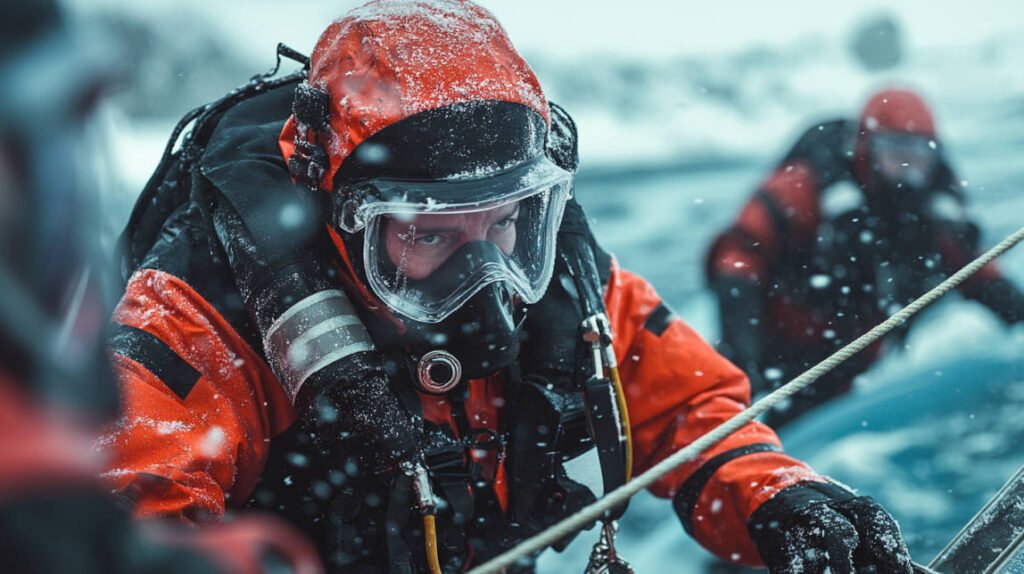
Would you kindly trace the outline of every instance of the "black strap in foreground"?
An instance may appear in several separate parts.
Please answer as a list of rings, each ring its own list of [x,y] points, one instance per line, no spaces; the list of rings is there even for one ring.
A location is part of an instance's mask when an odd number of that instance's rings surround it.
[[[172,350],[169,346],[156,336],[144,330],[117,323],[112,329],[109,344],[112,351],[142,365],[156,376],[180,398],[184,400],[200,377],[200,373]]]
[[[608,378],[590,378],[584,386],[586,412],[591,435],[597,448],[605,495],[626,483],[625,450],[620,422],[617,413],[617,407],[614,386]],[[616,520],[625,512],[626,503],[606,513],[610,519]]]
[[[673,506],[682,523],[685,530],[692,536],[692,516],[697,502],[704,487],[718,469],[727,463],[740,457],[756,453],[771,452],[782,452],[781,448],[773,444],[767,443],[757,443],[729,450],[717,455],[706,462],[686,480],[682,487],[675,495],[673,499]]]

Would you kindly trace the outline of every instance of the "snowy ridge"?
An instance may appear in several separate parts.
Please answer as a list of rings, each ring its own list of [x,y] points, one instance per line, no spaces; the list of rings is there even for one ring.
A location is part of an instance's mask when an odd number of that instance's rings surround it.
[[[872,91],[889,83],[919,88],[934,107],[941,135],[954,151],[1008,136],[1024,122],[1024,79],[1018,71],[1024,56],[1024,39],[1018,35],[987,40],[970,47],[935,48],[911,54],[902,64],[887,72],[869,72],[856,63],[840,40],[810,40],[776,51],[752,50],[724,56],[679,58],[664,62],[621,61],[567,62],[539,58],[532,62],[550,99],[563,104],[577,119],[584,165],[652,165],[728,157],[758,157],[781,152],[780,145],[796,137],[811,121],[854,115]]]

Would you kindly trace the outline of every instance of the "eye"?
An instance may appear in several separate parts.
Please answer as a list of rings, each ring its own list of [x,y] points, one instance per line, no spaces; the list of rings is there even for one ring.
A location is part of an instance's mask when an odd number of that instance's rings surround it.
[[[440,244],[441,240],[441,235],[437,234],[428,234],[424,235],[418,236],[415,240],[417,244],[425,246],[432,246]]]
[[[495,226],[501,229],[505,229],[513,225],[517,220],[518,213],[515,213],[504,218],[495,223]]]

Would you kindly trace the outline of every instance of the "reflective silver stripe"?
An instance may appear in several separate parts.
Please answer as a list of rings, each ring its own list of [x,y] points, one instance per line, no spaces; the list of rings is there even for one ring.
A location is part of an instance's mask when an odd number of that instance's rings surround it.
[[[373,343],[346,295],[341,290],[325,290],[309,296],[286,310],[271,326],[264,338],[264,345],[270,363],[293,403],[306,379],[320,370],[355,353],[374,350]]]
[[[307,378],[323,368],[339,360],[358,352],[371,351],[375,348],[372,343],[356,343],[336,350],[326,355],[308,368],[306,372],[301,375],[299,389]]]
[[[325,320],[304,332],[291,343],[291,348],[297,348],[306,346],[315,339],[333,330],[354,325],[361,325],[360,318],[353,316],[337,316]]]
[[[344,293],[339,290],[324,290],[309,296],[289,308],[276,319],[268,330],[265,339],[270,339],[283,324],[288,321],[295,315],[301,312],[307,308],[330,298],[340,298],[345,302],[351,310],[351,306]]]

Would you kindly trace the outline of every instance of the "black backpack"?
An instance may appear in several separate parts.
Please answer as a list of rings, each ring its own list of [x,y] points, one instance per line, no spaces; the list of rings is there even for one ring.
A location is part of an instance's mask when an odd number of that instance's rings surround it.
[[[215,101],[195,108],[183,116],[172,132],[159,163],[135,203],[126,226],[118,239],[118,260],[122,283],[126,283],[157,241],[168,217],[182,205],[191,200],[199,205],[208,226],[212,229],[208,183],[196,173],[201,158],[211,137],[224,114],[239,103],[270,90],[291,84],[297,85],[307,77],[310,61],[308,57],[283,44],[278,44],[276,65],[270,71],[252,77],[248,82]],[[277,77],[283,56],[302,65],[298,71]],[[189,130],[177,145],[182,134],[190,126]],[[213,253],[216,259],[220,253]]]

